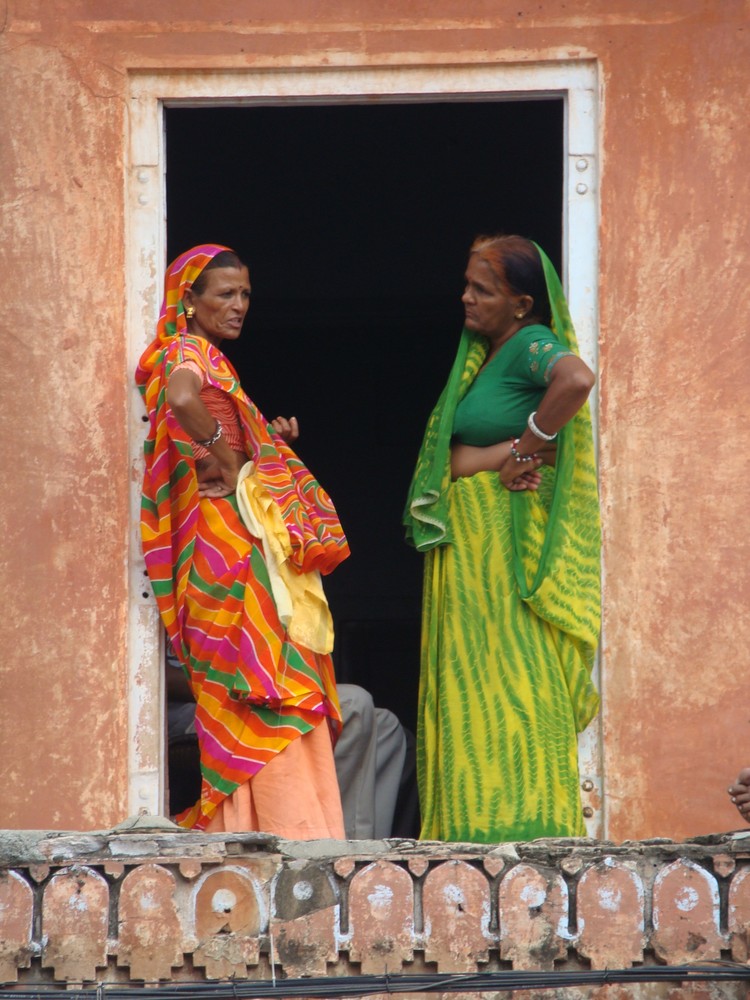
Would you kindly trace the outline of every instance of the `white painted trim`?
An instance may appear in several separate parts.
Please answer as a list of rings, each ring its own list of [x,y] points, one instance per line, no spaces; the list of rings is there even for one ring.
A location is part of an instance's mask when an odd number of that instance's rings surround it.
[[[163,655],[158,613],[146,572],[141,549],[139,526],[145,408],[132,377],[142,351],[152,338],[160,305],[166,232],[163,142],[154,144],[162,150],[155,163],[148,163],[138,144],[146,139],[152,144],[163,135],[162,105],[155,99],[131,104],[131,126],[126,184],[126,283],[128,335],[127,380],[130,387],[129,404],[130,508],[129,607],[128,748],[128,815],[133,816],[144,810],[151,815],[162,814],[165,795],[163,766],[164,720],[164,689],[160,667]]]
[[[538,99],[542,97],[565,97],[563,260],[566,264],[563,280],[583,356],[597,370],[598,216],[598,133],[599,83],[595,60],[541,62],[371,68],[250,70],[232,71],[131,72],[130,82],[126,212],[129,379],[142,350],[153,336],[163,283],[166,203],[163,106],[229,106],[363,103],[373,101],[407,103],[454,100]],[[131,510],[129,701],[130,722],[129,797],[131,815],[143,808],[158,814],[163,798],[161,767],[163,709],[156,607],[145,578],[138,531],[144,407],[136,390],[132,389],[130,418]],[[599,729],[594,725],[581,742],[582,773],[594,780],[601,791]],[[596,814],[588,825],[591,835],[602,835],[601,814]]]

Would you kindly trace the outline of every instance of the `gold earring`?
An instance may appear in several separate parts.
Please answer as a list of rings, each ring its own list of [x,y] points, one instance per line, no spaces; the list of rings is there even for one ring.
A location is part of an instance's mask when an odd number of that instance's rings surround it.
[[[194,307],[190,306],[185,310],[185,312],[187,319],[192,319],[194,316],[196,311]]]
[[[525,318],[525,314],[521,312],[517,312],[514,317],[519,320],[520,320]]]

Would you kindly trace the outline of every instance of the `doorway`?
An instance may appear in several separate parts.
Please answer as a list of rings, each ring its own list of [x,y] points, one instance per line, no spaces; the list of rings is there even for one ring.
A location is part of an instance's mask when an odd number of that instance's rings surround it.
[[[352,557],[325,581],[337,635],[334,657],[338,679],[367,687],[377,704],[395,711],[407,727],[414,728],[418,679],[422,557],[406,546],[400,518],[425,422],[449,372],[462,324],[461,292],[468,245],[478,233],[519,232],[538,241],[560,268],[563,228],[564,100],[559,96],[531,100],[451,100],[415,103],[367,103],[166,109],[167,260],[196,243],[217,242],[233,247],[249,263],[253,293],[242,340],[227,350],[247,391],[267,417],[297,415],[301,429],[297,451],[334,500],[351,545]]]

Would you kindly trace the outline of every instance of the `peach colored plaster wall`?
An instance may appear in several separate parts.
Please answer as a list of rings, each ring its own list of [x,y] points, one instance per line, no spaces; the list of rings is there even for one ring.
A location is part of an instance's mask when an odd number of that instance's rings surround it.
[[[3,781],[2,827],[92,828],[115,824],[126,812],[127,463],[123,165],[128,69],[359,66],[496,62],[596,58],[601,73],[601,464],[607,581],[603,662],[605,755],[609,833],[613,839],[698,834],[737,826],[722,789],[750,752],[744,656],[750,645],[748,568],[741,551],[747,489],[745,312],[738,308],[747,285],[749,137],[745,102],[749,62],[747,8],[740,0],[577,0],[570,2],[535,0],[341,0],[324,6],[305,0],[211,2],[132,0],[0,0],[0,46],[5,140],[0,148],[4,351],[4,592],[0,671]]]

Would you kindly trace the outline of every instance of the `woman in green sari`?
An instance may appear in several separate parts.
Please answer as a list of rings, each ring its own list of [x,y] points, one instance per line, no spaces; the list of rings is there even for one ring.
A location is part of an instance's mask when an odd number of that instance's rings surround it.
[[[595,379],[578,355],[575,335],[557,274],[543,251],[525,238],[481,237],[471,246],[464,293],[465,327],[449,381],[429,421],[410,492],[405,519],[408,540],[426,554],[418,731],[418,772],[424,839],[488,843],[585,834],[579,790],[577,737],[598,711],[598,696],[590,677],[600,624],[600,529],[594,453],[587,400]]]

